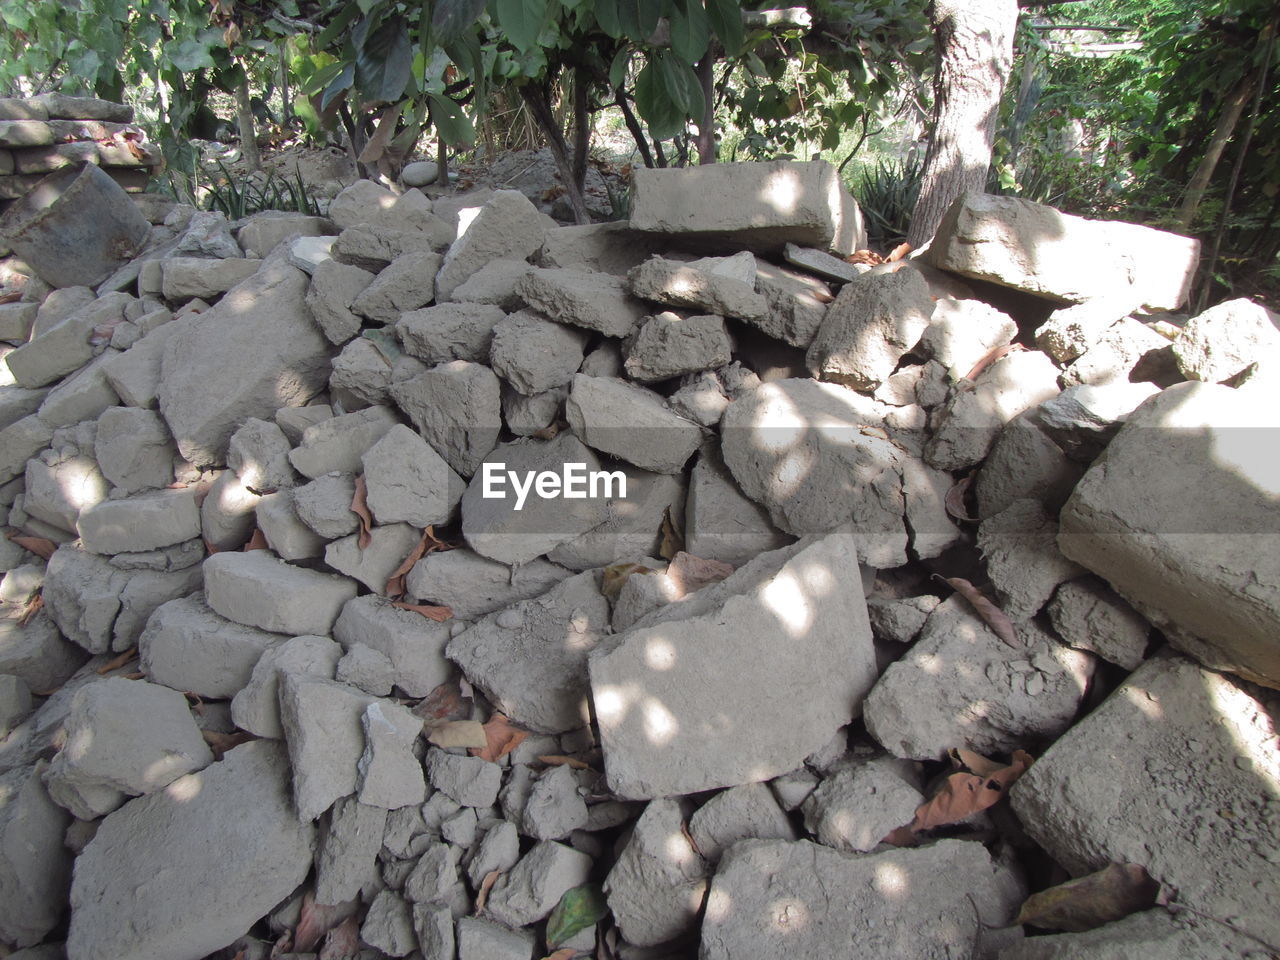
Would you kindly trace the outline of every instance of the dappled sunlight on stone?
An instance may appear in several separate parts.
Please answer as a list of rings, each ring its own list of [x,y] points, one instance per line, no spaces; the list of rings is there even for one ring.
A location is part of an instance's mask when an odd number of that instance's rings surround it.
[[[793,637],[801,635],[811,627],[816,612],[797,578],[789,575],[777,577],[762,590],[762,600],[766,608],[774,614],[783,630]]]
[[[811,920],[810,911],[803,902],[795,898],[784,898],[771,903],[767,912],[771,924],[774,930],[783,935],[800,933],[808,926]]]
[[[655,671],[669,671],[676,665],[677,657],[674,646],[664,638],[655,637],[650,639],[646,645],[645,658],[647,665]]]
[[[904,900],[911,894],[909,878],[907,872],[900,866],[894,863],[884,862],[877,865],[874,872],[873,887],[883,898],[890,900]]]
[[[168,797],[176,802],[185,803],[192,801],[199,795],[203,788],[203,777],[199,775],[189,775],[176,780],[165,788],[165,792]]]
[[[651,743],[658,746],[666,745],[676,736],[679,730],[679,725],[675,718],[662,702],[655,698],[650,698],[645,701],[643,708],[645,731]]]
[[[768,177],[759,195],[759,199],[778,212],[784,214],[793,214],[799,204],[803,188],[795,171],[784,168]]]

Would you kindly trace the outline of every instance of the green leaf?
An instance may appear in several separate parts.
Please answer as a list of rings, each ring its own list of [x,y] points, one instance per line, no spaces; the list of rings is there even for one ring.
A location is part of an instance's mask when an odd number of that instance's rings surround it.
[[[707,0],[706,11],[711,29],[720,40],[728,57],[736,57],[741,51],[744,39],[741,6],[739,0]]]
[[[617,39],[621,37],[623,28],[619,16],[619,0],[595,0],[595,13],[596,21],[602,31],[612,39]]]
[[[624,85],[631,58],[631,50],[624,46],[615,56],[609,70],[609,80],[612,89],[617,90]]]
[[[522,53],[532,49],[537,42],[547,13],[547,0],[494,0],[500,28],[510,42]]]
[[[709,20],[700,0],[677,0],[676,8],[672,13],[670,21],[670,35],[671,49],[684,61],[691,64],[696,63],[706,51],[709,43],[710,33]]]
[[[360,12],[359,7],[354,3],[347,3],[339,12],[329,24],[321,31],[316,40],[316,47],[321,50],[328,49],[344,33]]]
[[[673,103],[683,112],[684,116],[698,121],[702,119],[705,103],[701,86],[691,66],[666,51],[660,51],[658,61],[660,76]]]
[[[326,110],[337,96],[350,88],[354,84],[355,69],[353,64],[346,64],[339,74],[326,87],[321,98],[321,111]]]
[[[658,140],[670,139],[682,130],[685,118],[682,110],[671,97],[661,76],[658,61],[650,60],[640,72],[636,80],[635,99],[637,110],[648,126],[653,137]]]
[[[547,922],[546,939],[549,947],[554,948],[568,940],[578,933],[596,924],[608,914],[608,907],[601,888],[594,884],[584,884],[567,891],[553,910]]]
[[[485,0],[437,0],[430,23],[437,43],[444,45],[451,43],[469,29],[478,19],[485,9]]]
[[[198,41],[189,39],[175,43],[170,43],[165,46],[164,51],[167,58],[177,69],[184,73],[191,73],[201,69],[212,69],[215,65],[208,46]]]
[[[364,20],[352,34],[356,47],[355,74],[357,85],[365,98],[374,101],[395,101],[401,97],[410,79],[413,57],[413,49],[409,39],[408,25],[405,18],[397,16],[388,19],[365,38],[368,28],[360,29],[370,21]]]
[[[431,119],[441,138],[451,145],[459,147],[471,146],[475,139],[475,130],[471,121],[456,102],[449,98],[432,94],[428,96],[431,113]]]

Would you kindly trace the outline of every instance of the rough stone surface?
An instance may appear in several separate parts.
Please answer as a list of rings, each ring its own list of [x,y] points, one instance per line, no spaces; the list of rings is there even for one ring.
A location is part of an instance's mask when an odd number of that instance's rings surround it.
[[[333,637],[348,648],[357,643],[362,643],[386,655],[394,667],[396,684],[410,697],[424,697],[450,677],[451,668],[443,653],[450,636],[450,624],[434,623],[413,612],[397,608],[381,597],[367,595],[348,601],[333,628]]]
[[[322,262],[313,270],[306,294],[306,305],[326,338],[333,344],[342,345],[354,337],[360,332],[361,320],[351,309],[356,299],[375,280],[375,274],[354,265],[341,263],[331,259]]]
[[[206,606],[200,595],[170,601],[159,607],[150,617],[138,643],[141,668],[150,680],[182,692],[188,691],[210,699],[232,698],[249,683],[254,667],[265,650],[286,638],[237,623],[219,616]]]
[[[288,797],[288,763],[282,748],[265,741],[236,746],[218,763],[174,782],[168,789],[132,803],[107,818],[77,861],[71,891],[71,921],[67,944],[68,955],[83,960],[143,960],[159,956],[175,960],[196,960],[229,944],[292,892],[311,870],[314,829],[297,821]],[[194,872],[174,866],[202,861],[204,869]],[[208,857],[210,848],[220,851],[217,857]]]
[[[566,405],[566,418],[579,438],[593,449],[625,460],[643,469],[659,473],[677,473],[702,442],[703,434],[698,425],[673,412],[660,395],[621,380],[577,374],[574,379]]]
[[[442,301],[449,300],[454,290],[491,261],[499,259],[526,259],[541,248],[546,230],[545,221],[530,201],[517,190],[497,190],[486,202],[449,248],[435,281],[436,299]]]
[[[246,553],[222,553],[209,557],[203,564],[206,601],[213,610],[226,618],[271,632],[295,635],[328,634],[346,601],[354,597],[357,591],[356,584],[350,579],[290,565],[271,555],[269,551],[253,551]]]
[[[278,689],[280,677],[286,673],[331,679],[342,654],[342,647],[327,637],[303,635],[291,638],[265,650],[253,668],[248,682],[234,697],[231,704],[231,716],[237,726],[259,737],[282,739],[285,732],[280,722]]]
[[[999,513],[983,520],[978,532],[977,543],[1003,611],[1015,621],[1027,620],[1035,616],[1051,597],[1058,586],[1085,573],[1083,569],[1062,555],[1057,545],[1058,525],[1038,501],[1021,498]]]
[[[542,841],[536,845],[509,871],[501,877],[492,889],[487,906],[487,915],[511,927],[519,927],[534,923],[548,916],[565,892],[588,881],[592,862],[589,856],[556,842]]]
[[[383,889],[374,898],[360,927],[360,940],[375,948],[384,955],[397,958],[406,956],[415,950],[417,941],[413,926],[411,906],[392,889]]]
[[[82,511],[77,521],[77,529],[85,549],[100,554],[147,551],[189,540],[201,534],[201,519],[190,488],[184,490],[151,492],[117,500],[103,500]]]
[[[214,260],[205,258],[173,257],[161,261],[162,293],[165,299],[176,304],[196,298],[213,300],[257,272],[261,264],[261,260],[249,260],[242,257]]]
[[[644,620],[610,649],[603,649],[590,660],[591,685],[610,787],[621,797],[636,799],[674,795],[768,779],[794,769],[854,715],[875,677],[874,651],[863,599],[854,537],[839,534],[759,557],[727,579],[659,612],[668,622],[649,625]],[[740,665],[730,674],[721,667],[726,662]],[[831,661],[843,664],[837,673],[826,668]]]
[[[307,275],[282,261],[266,263],[255,275],[229,291],[211,311],[190,319],[170,322],[181,325],[165,344],[159,393],[160,409],[184,458],[198,465],[223,463],[228,438],[247,417],[270,417],[279,407],[303,404],[323,388],[329,374],[329,346],[317,330],[304,303]]]
[[[796,840],[798,833],[767,784],[751,783],[728,789],[711,798],[689,818],[688,827],[699,854],[711,864],[717,863],[723,854],[737,841],[750,838]]]
[[[964,299],[940,298],[936,303],[928,325],[918,342],[919,350],[949,369],[954,380],[966,375],[981,358],[991,350],[1012,341],[1018,332],[1017,324],[1008,315],[981,301]]]
[[[110,487],[93,459],[81,455],[55,459],[56,455],[44,454],[45,459],[33,459],[28,461],[25,473],[25,491],[23,508],[28,515],[68,533],[75,533],[79,516],[106,500]]]
[[[1249,937],[1235,934],[1223,924],[1185,914],[1176,915],[1157,907],[1086,932],[1050,935],[1029,938],[1000,952],[1000,960],[1129,960],[1133,957],[1176,957],[1182,960],[1237,960],[1256,951],[1259,945]]]
[[[608,337],[625,338],[641,322],[647,313],[645,305],[629,293],[629,286],[623,278],[578,269],[564,268],[538,268],[530,271],[517,283],[516,292],[524,301],[553,320],[601,333]]]
[[[1088,576],[1060,585],[1047,611],[1055,631],[1072,647],[1093,652],[1103,659],[1129,670],[1135,670],[1142,662],[1150,639],[1151,625],[1099,578]]]
[[[434,294],[434,280],[442,261],[438,254],[428,251],[414,251],[396,258],[353,300],[351,310],[373,323],[382,324],[394,323],[405,312],[417,309],[432,301]]]
[[[77,369],[94,357],[95,349],[89,341],[94,328],[122,320],[124,308],[131,298],[121,293],[111,293],[86,304],[4,357],[5,361],[17,384],[26,388],[34,388],[48,385]]]
[[[360,719],[365,735],[365,749],[358,762],[360,803],[391,809],[422,803],[426,798],[426,786],[421,764],[412,752],[413,743],[422,729],[422,721],[402,705],[376,701],[367,706]]]
[[[671,312],[664,312],[646,319],[625,346],[625,369],[628,377],[637,381],[652,382],[726,365],[731,359],[731,342],[723,318],[717,315],[708,315],[684,317]]]
[[[397,424],[361,456],[367,491],[367,503],[376,521],[381,524],[406,522],[420,529],[446,523],[456,510],[465,486],[462,480],[428,443],[408,427]]]
[[[535,262],[542,267],[577,268],[622,276],[653,254],[661,252],[668,247],[665,238],[633,230],[628,220],[583,225],[554,227],[547,230],[542,248]]]
[[[946,839],[929,846],[854,857],[804,841],[797,842],[743,841],[728,852],[711,886],[701,932],[701,957],[710,960],[770,960],[837,955],[854,960],[944,960],[968,956],[991,956],[1010,936],[992,930],[1010,922],[1025,893],[993,862],[982,844]]]
[[[1280,846],[1280,824],[1262,808],[1280,791],[1280,767],[1274,747],[1277,720],[1274,699],[1262,700],[1262,691],[1207,670],[1182,657],[1166,654],[1145,663],[1112,695],[1053,745],[1011,790],[1012,806],[1029,834],[1074,875],[1092,872],[1112,861],[1142,864],[1157,881],[1177,891],[1177,901],[1212,917],[1230,917],[1235,928],[1273,944],[1280,935],[1280,921],[1273,908],[1278,889],[1274,863]]]
[[[458,620],[474,620],[524,600],[544,594],[556,584],[571,575],[569,571],[540,558],[513,566],[483,557],[467,548],[429,554],[417,562],[407,577],[407,591],[412,597],[449,606]]]
[[[550,321],[530,311],[521,311],[499,321],[494,327],[490,358],[492,369],[519,392],[527,396],[538,394],[569,383],[581,365],[587,336],[583,331]]]
[[[433,365],[455,360],[463,360],[483,363],[488,361],[495,327],[507,314],[498,306],[476,303],[443,303],[404,313],[394,327],[406,353]]]
[[[361,718],[368,706],[380,701],[349,686],[314,676],[283,672],[278,678],[280,716],[293,773],[293,795],[298,818],[304,821],[315,820],[338,799],[356,792],[359,784],[357,766],[366,746]]]
[[[500,387],[497,377],[487,366],[460,360],[443,363],[417,376],[394,384],[391,389],[392,398],[410,418],[419,432],[458,474],[469,479],[497,443],[501,428],[501,410]]]
[[[531,931],[513,930],[493,921],[478,917],[464,917],[457,922],[456,933],[457,960],[532,960],[537,938]]]
[[[518,282],[533,267],[524,260],[501,259],[490,262],[453,291],[451,296],[454,301],[494,305],[510,313],[523,307],[523,300],[514,292]]]
[[[643,299],[668,306],[701,311],[711,314],[757,322],[763,321],[768,312],[768,302],[754,290],[754,268],[749,281],[728,276],[692,264],[654,256],[628,273],[628,278],[633,294]]]
[[[64,638],[50,617],[40,613],[24,625],[11,616],[0,617],[0,672],[13,675],[23,680],[34,691],[50,690],[60,686],[73,675],[88,656],[84,649]]]
[[[563,581],[545,594],[487,616],[449,642],[446,653],[497,707],[517,723],[539,732],[558,733],[582,727],[587,720],[587,655],[598,645],[609,624],[609,605],[598,589],[594,572],[585,572]]]
[[[354,473],[361,470],[361,456],[399,422],[394,409],[384,406],[373,406],[356,412],[326,419],[309,427],[304,431],[301,442],[288,455],[290,463],[303,475],[311,479],[333,472]]]
[[[28,460],[48,445],[53,435],[53,428],[40,419],[37,415],[33,414],[19,419],[0,431],[0,482],[7,482],[23,474]]]
[[[1121,381],[1139,382],[1149,380],[1167,386],[1183,379],[1177,370],[1172,345],[1166,338],[1140,321],[1126,317],[1114,324],[1061,374],[1061,383],[1067,387],[1079,384],[1099,384]]]
[[[165,487],[174,480],[173,459],[176,453],[168,428],[155,412],[131,407],[110,407],[98,417],[94,454],[103,475],[115,487],[128,494]]]
[[[809,275],[761,261],[757,265],[754,283],[757,290],[765,299],[768,306],[766,317],[762,320],[750,322],[769,336],[802,349],[807,349],[821,325],[833,296],[827,284]]]
[[[1083,384],[1069,387],[1034,409],[1035,419],[1050,437],[1072,458],[1088,464],[1099,455],[1130,413],[1148,398],[1160,391],[1156,384],[1114,381],[1099,385]]]
[[[42,779],[44,764],[30,767],[19,767],[0,775],[0,939],[17,947],[27,947],[41,942],[59,922],[65,910],[66,889],[71,873],[72,856],[62,845],[63,835],[72,817],[50,799]]]
[[[298,519],[323,540],[332,540],[352,533],[359,527],[359,519],[351,508],[355,493],[355,477],[347,473],[331,473],[294,488],[291,496],[293,509]],[[319,555],[324,551],[320,548],[314,555]]]
[[[385,593],[387,581],[421,541],[421,532],[405,523],[373,526],[368,544],[362,548],[357,534],[329,543],[325,550],[325,561],[327,565],[342,574],[360,582],[376,593]]]
[[[227,459],[228,466],[235,471],[246,488],[261,494],[292,486],[298,481],[288,458],[291,445],[281,428],[273,422],[250,417],[230,438]]]
[[[501,781],[501,769],[495,764],[476,757],[449,754],[435,747],[430,747],[425,760],[427,776],[432,786],[463,806],[477,808],[486,808],[492,806],[497,797]]]
[[[911,822],[917,809],[924,800],[919,788],[919,777],[901,760],[881,757],[845,765],[823,780],[803,804],[805,826],[820,844],[848,852],[864,853],[873,850],[892,831]]]
[[[1064,554],[1100,576],[1166,634],[1174,645],[1215,668],[1229,670],[1272,686],[1280,686],[1280,650],[1274,642],[1280,620],[1280,466],[1268,451],[1274,450],[1275,419],[1246,393],[1211,384],[1185,383],[1167,389],[1138,408],[1078,485],[1062,512],[1059,545]],[[1193,510],[1169,509],[1191,490],[1206,491]]]
[[[577,780],[572,769],[565,764],[549,768],[533,784],[524,808],[522,822],[523,834],[538,840],[553,840],[566,838],[572,831],[585,827],[588,822],[588,812],[586,804],[579,793]]]
[[[1023,746],[1030,737],[1053,737],[1067,728],[1075,715],[1095,665],[1092,655],[1064,646],[1032,623],[1015,625],[1022,646],[1013,648],[1000,639],[957,594],[935,608],[912,648],[899,660],[889,666],[865,700],[863,714],[868,731],[894,756],[922,760],[940,759],[948,748],[961,747],[985,754],[1006,753]]]
[[[740,566],[759,554],[781,547],[793,539],[772,526],[767,510],[747,497],[734,481],[718,452],[711,448],[704,448],[691,474],[685,518],[686,546],[692,555]]]
[[[362,643],[354,643],[347,651],[339,662],[335,674],[336,680],[356,687],[365,692],[375,696],[384,697],[389,696],[395,681],[395,667],[385,654]]]
[[[1252,363],[1280,353],[1280,315],[1247,299],[1236,299],[1219,304],[1190,319],[1172,346],[1179,370],[1187,379],[1215,383],[1227,380],[1239,374]]]
[[[322,556],[326,540],[300,519],[294,505],[294,492],[287,488],[259,499],[255,511],[255,519],[270,548],[284,560],[291,561]]]
[[[1034,498],[1040,501],[1048,513],[1056,515],[1085,471],[1085,466],[1068,458],[1063,450],[1046,434],[1031,411],[1014,418],[1002,429],[978,474],[974,488],[980,518],[996,515],[1019,499]]]

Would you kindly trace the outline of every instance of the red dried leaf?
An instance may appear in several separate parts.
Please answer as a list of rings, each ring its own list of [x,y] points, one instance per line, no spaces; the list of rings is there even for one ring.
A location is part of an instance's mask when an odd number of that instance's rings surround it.
[[[916,833],[963,821],[992,806],[1005,796],[1009,788],[1032,763],[1032,758],[1023,751],[1015,751],[1011,764],[984,777],[960,771],[947,777],[941,790],[933,797],[918,808],[909,829]]]
[[[896,262],[901,260],[914,249],[910,243],[904,242],[893,249],[885,258],[885,262]]]
[[[565,765],[576,770],[592,770],[591,765],[582,760],[574,757],[562,755],[540,755],[537,759],[541,762],[549,766],[556,766]]]
[[[935,574],[934,576],[951,586],[967,600],[978,614],[1000,639],[1010,646],[1016,648],[1024,647],[1011,621],[1007,616],[994,602],[989,599],[969,581],[963,578],[942,578]]]
[[[44,606],[42,593],[37,593],[27,601],[17,621],[22,626],[26,626]]]
[[[472,705],[471,700],[462,696],[456,684],[452,682],[446,682],[439,685],[411,709],[412,713],[423,720],[428,728],[450,721],[468,719],[471,715]]]
[[[391,605],[397,608],[417,613],[436,622],[443,622],[453,617],[452,609],[446,606],[422,605],[416,605],[394,600]]]
[[[269,549],[269,545],[266,540],[265,536],[260,528],[255,527],[252,535],[243,548],[244,552]]]
[[[482,915],[484,911],[490,891],[500,876],[502,871],[494,870],[485,875],[478,891],[475,903],[475,915]]]
[[[365,479],[362,474],[355,479],[355,492],[350,508],[358,517],[360,523],[357,543],[360,550],[366,549],[371,541],[371,531],[373,524],[373,519],[367,505],[367,488]]]
[[[352,913],[351,904],[321,905],[316,902],[314,892],[309,890],[304,893],[299,921],[294,931],[292,951],[298,953],[313,952],[327,933]]]
[[[1083,932],[1114,922],[1139,911],[1148,909],[1156,904],[1161,885],[1140,864],[1111,863],[1101,870],[1031,895],[1022,906],[1013,924],[1028,924],[1039,928],[1072,932]]]
[[[358,956],[360,952],[359,930],[360,926],[355,916],[350,916],[326,934],[324,944],[319,953],[318,960],[349,960]]]
[[[990,776],[1003,769],[1007,765],[989,759],[975,752],[962,748],[953,748],[947,751],[947,756],[957,769],[983,777]]]
[[[97,668],[96,672],[100,675],[104,675],[122,667],[137,655],[137,647],[132,647]]]
[[[406,575],[427,551],[429,543],[434,538],[429,529],[423,531],[419,541],[406,558],[395,570],[386,582],[384,589],[385,596],[396,599],[403,597],[406,591]]]
[[[516,726],[502,713],[496,711],[484,726],[488,744],[485,748],[473,748],[469,750],[470,754],[490,762],[496,762],[516,747],[529,736],[529,732]]]
[[[1010,343],[997,346],[982,356],[964,378],[971,381],[975,380],[990,366],[1003,357],[1010,353],[1024,351],[1027,347],[1017,343]]]
[[[0,305],[12,303],[20,301],[23,294],[21,291],[15,291],[0,296]]]
[[[884,258],[880,255],[868,249],[858,250],[844,258],[845,262],[852,264],[865,264],[873,266],[878,265],[885,262]]]
[[[211,730],[202,730],[201,735],[210,748],[216,760],[221,760],[226,753],[237,746],[255,739],[253,735],[244,731],[239,731],[229,734]]]
[[[944,501],[946,512],[955,519],[972,522],[977,522],[978,518],[969,516],[965,507],[965,498],[976,474],[976,470],[952,486],[945,496]]]
[[[677,553],[667,569],[667,576],[676,584],[682,595],[686,595],[712,583],[723,580],[733,573],[735,568],[731,565],[720,561],[698,557],[682,551]]]
[[[24,549],[46,560],[50,559],[57,548],[57,544],[49,539],[22,535],[17,533],[9,533],[6,538]]]

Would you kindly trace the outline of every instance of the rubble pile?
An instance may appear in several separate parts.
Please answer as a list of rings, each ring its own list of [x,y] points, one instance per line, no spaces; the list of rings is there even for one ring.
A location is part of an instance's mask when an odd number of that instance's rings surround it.
[[[1280,468],[1275,460],[1278,318],[1247,300],[1179,316],[1198,253],[1195,242],[1134,225],[1085,221],[1030,202],[971,193],[957,201],[924,254],[875,266],[846,259],[866,244],[857,207],[827,164],[778,162],[636,172],[632,221],[562,227],[511,189],[436,197],[357,181],[320,218],[263,213],[237,223],[186,207],[152,208],[146,249],[94,286],[52,286],[36,274],[0,308],[0,492],[10,534],[0,549],[0,941],[18,960],[405,957],[427,960],[852,958],[1259,957],[1280,942],[1275,864],[1280,858]],[[1115,864],[1145,868],[1171,904],[1044,936],[1018,914],[1031,891]],[[947,818],[934,801],[956,775],[992,796]]]

